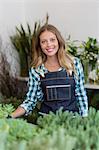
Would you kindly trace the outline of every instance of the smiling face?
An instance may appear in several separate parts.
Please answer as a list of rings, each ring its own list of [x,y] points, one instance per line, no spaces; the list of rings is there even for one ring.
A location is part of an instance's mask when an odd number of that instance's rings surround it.
[[[40,45],[43,52],[47,57],[55,56],[56,55],[59,48],[59,46],[57,38],[55,34],[51,32],[46,30],[47,31],[42,32],[40,36]]]

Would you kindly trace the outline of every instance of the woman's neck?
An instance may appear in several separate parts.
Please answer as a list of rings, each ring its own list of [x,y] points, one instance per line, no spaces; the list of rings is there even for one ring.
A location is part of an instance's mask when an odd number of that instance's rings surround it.
[[[44,65],[45,65],[45,67],[49,70],[47,71],[52,71],[50,72],[54,71],[58,71],[61,66],[60,65],[57,57],[50,57],[52,58],[47,58],[47,59]]]
[[[55,64],[59,64],[58,58],[55,54],[55,56],[47,57],[47,59],[45,63],[53,66]]]

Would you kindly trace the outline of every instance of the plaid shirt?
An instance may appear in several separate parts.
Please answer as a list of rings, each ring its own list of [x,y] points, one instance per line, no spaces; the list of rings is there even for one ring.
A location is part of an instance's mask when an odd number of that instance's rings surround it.
[[[42,90],[40,86],[40,75],[43,76],[45,76],[43,75],[49,71],[44,67],[44,64],[43,64],[36,69],[32,68],[31,68],[29,72],[29,79],[28,83],[29,87],[28,91],[26,95],[26,97],[22,104],[20,106],[24,108],[26,111],[26,115],[30,113],[35,107],[38,101],[43,101],[43,95]],[[79,109],[79,114],[82,116],[87,116],[88,114],[88,102],[85,88],[84,87],[84,76],[82,64],[81,64],[79,59],[77,58],[75,58],[74,63],[77,74],[74,78],[75,80],[75,94],[77,102]]]

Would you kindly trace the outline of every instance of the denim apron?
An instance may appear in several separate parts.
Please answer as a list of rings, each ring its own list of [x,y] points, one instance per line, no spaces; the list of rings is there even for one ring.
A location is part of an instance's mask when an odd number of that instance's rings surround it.
[[[41,79],[41,85],[42,91],[44,94],[44,100],[41,105],[40,112],[49,114],[49,111],[55,112],[61,108],[62,106],[63,110],[63,111],[67,111],[66,110],[74,112],[78,112],[77,103],[77,101],[75,95],[75,81],[73,75],[72,76],[68,76],[66,72],[66,70],[62,69],[61,71],[51,72],[46,73],[44,79],[42,76]]]

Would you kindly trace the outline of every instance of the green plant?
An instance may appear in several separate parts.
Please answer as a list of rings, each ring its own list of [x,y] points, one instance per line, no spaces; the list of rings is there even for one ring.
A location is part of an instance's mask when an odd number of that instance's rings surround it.
[[[20,24],[20,27],[16,27],[16,33],[14,35],[10,36],[11,41],[17,51],[18,51],[20,59],[21,72],[21,76],[28,76],[28,72],[31,62],[33,58],[32,54],[33,48],[33,47],[38,30],[39,31],[41,24],[40,20],[39,22],[35,22],[34,25],[34,27],[33,32],[31,29],[29,24],[27,22],[27,29],[26,31],[22,24]],[[48,19],[49,17],[47,13],[46,18],[46,20],[44,24],[48,23]]]
[[[15,48],[19,53],[20,60],[21,70],[22,70],[21,75],[27,74],[26,71],[28,68],[28,64],[29,66],[28,61],[28,57],[26,56],[29,56],[29,52],[31,52],[31,42],[32,36],[30,28],[31,27],[27,24],[28,29],[28,33],[26,33],[21,23],[20,28],[20,30],[17,26],[16,29],[16,34],[12,36],[10,36],[11,41]]]
[[[77,40],[72,41],[69,35],[69,38],[67,40],[67,48],[68,52],[72,54],[74,56],[80,58],[80,59],[82,63],[84,68],[85,82],[88,82],[89,71],[91,71],[95,69],[96,67],[96,72],[99,77],[98,73],[99,75],[98,70],[99,70],[97,66],[98,59],[99,53],[99,44],[96,38],[88,37],[88,40],[87,41],[83,41],[81,42]]]
[[[80,59],[81,59],[83,63],[84,60],[88,60],[89,61],[89,65],[90,65],[92,71],[94,68],[95,68],[99,53],[99,44],[96,38],[88,37],[88,40],[85,42],[86,41],[82,42],[81,46],[82,50],[82,51],[80,55]]]
[[[28,121],[21,119],[6,119],[4,115],[4,119],[0,119],[0,146],[2,150],[34,150],[32,149],[39,150],[45,150],[43,149],[50,150],[98,150],[99,148],[99,111],[91,107],[89,109],[88,117],[83,117],[83,118],[77,114],[73,115],[75,114],[67,112],[62,112],[62,109],[61,109],[55,113],[57,114],[51,113],[49,114],[38,118],[38,123],[39,124],[35,125],[32,124],[26,122]],[[7,109],[8,111],[11,106],[4,107],[5,106],[0,106],[0,113],[2,113],[2,110],[6,112]]]
[[[9,75],[10,66],[5,55],[5,53],[4,55],[1,51],[0,53],[0,95],[5,95],[9,97],[10,95],[10,89],[9,85],[10,73]]]
[[[0,104],[0,120],[1,118],[5,118],[9,115],[7,114],[10,114],[15,110],[13,105],[11,104]]]
[[[67,51],[71,54],[76,57],[78,56],[78,49],[80,48],[79,41],[77,40],[71,40],[71,36],[69,35],[68,39],[66,41],[66,46],[67,44],[66,48],[67,46]]]

